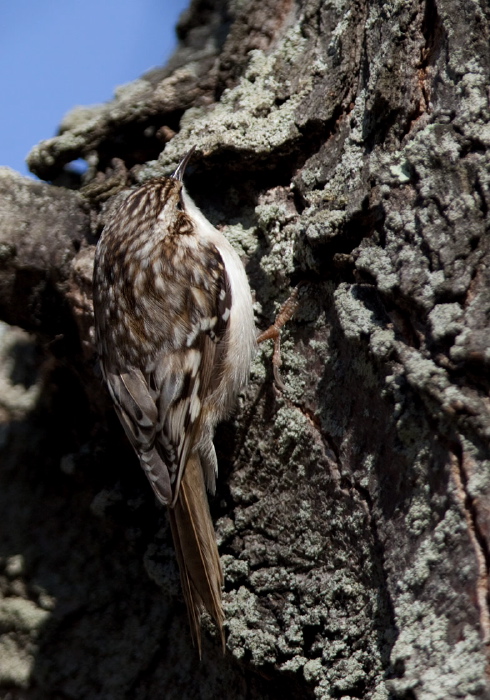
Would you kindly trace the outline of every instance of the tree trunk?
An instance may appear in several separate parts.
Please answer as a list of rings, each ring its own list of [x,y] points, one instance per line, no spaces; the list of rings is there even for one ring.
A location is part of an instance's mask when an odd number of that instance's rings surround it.
[[[19,330],[3,334],[1,510],[0,692],[2,698],[374,698],[430,699],[490,697],[488,678],[490,523],[489,290],[490,8],[482,0],[299,2],[196,0],[180,20],[179,47],[168,65],[119,90],[111,103],[69,114],[56,137],[37,146],[29,156],[32,170],[53,184],[34,183],[4,169],[0,177],[0,315],[7,323],[27,329],[38,339],[34,350]],[[299,310],[282,337],[284,393],[274,388],[270,347],[262,347],[234,419],[221,426],[215,439],[220,463],[219,492],[211,504],[225,574],[226,656],[211,623],[206,627],[202,662],[192,648],[164,509],[158,507],[117,422],[97,372],[91,336],[91,270],[95,240],[125,186],[169,173],[192,144],[197,149],[185,183],[196,202],[243,256],[255,295],[257,326],[265,330],[293,286],[301,282]],[[65,165],[81,156],[90,162],[84,189]]]

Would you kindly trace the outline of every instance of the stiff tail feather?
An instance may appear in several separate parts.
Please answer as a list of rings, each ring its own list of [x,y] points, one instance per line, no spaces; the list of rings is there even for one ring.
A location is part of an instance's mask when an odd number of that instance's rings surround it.
[[[198,455],[194,454],[188,460],[180,486],[179,495],[174,507],[169,509],[169,518],[180,571],[183,592],[188,612],[192,637],[201,657],[201,613],[204,608],[213,619],[219,631],[224,650],[225,641],[223,627],[224,617],[221,592],[223,581],[223,575],[217,547],[214,529],[210,514],[202,470]]]

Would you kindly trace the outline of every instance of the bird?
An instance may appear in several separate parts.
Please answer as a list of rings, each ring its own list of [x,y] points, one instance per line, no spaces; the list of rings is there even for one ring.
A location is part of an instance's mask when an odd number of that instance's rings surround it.
[[[194,146],[182,159],[172,176],[148,180],[130,193],[107,222],[97,244],[94,263],[93,288],[95,340],[101,371],[120,421],[159,502],[167,506],[193,642],[201,655],[201,614],[205,609],[216,623],[224,650],[223,574],[206,492],[216,492],[217,460],[213,439],[216,424],[230,415],[238,395],[246,385],[257,345],[251,291],[242,260],[223,234],[208,221],[186,191],[182,177],[195,150]]]

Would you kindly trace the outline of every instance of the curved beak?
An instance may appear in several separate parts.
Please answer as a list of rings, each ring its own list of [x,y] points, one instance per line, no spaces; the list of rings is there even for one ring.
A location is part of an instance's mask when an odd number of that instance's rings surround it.
[[[184,173],[187,166],[196,148],[197,147],[193,146],[180,162],[178,166],[171,177],[182,182]]]

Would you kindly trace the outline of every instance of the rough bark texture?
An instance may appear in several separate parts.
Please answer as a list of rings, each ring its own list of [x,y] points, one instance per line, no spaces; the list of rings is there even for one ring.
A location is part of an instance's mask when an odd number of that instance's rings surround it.
[[[437,699],[490,697],[487,673],[489,633],[488,572],[490,557],[490,420],[488,390],[490,297],[488,215],[490,205],[489,8],[483,0],[331,1],[195,0],[179,24],[180,47],[168,65],[119,90],[112,103],[68,115],[58,136],[35,147],[29,159],[33,171],[59,185],[68,182],[62,168],[75,157],[86,157],[99,191],[168,173],[192,143],[198,146],[187,184],[197,203],[243,254],[256,296],[257,325],[265,329],[293,284],[303,280],[302,305],[283,340],[283,395],[272,386],[269,348],[262,348],[235,418],[217,431],[221,478],[213,507],[226,579],[227,652],[224,658],[209,624],[201,664],[192,650],[164,510],[158,509],[116,421],[95,371],[90,335],[90,278],[94,239],[119,194],[100,206],[93,185],[85,193],[28,181],[4,169],[0,178],[0,312],[3,319],[37,334],[36,352],[19,331],[3,333],[1,510],[0,693],[1,698],[364,698]]]

